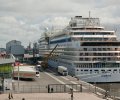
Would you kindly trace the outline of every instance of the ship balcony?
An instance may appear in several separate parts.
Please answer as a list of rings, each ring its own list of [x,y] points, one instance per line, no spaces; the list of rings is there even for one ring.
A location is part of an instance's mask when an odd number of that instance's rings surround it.
[[[72,62],[77,64],[86,63],[84,64],[88,63],[120,63],[120,60],[115,61],[117,60],[106,61],[104,62],[103,60],[99,61],[100,60],[96,61],[72,61]]]
[[[58,56],[62,59],[66,59],[76,61],[120,61],[120,56],[70,56],[60,55],[62,56]]]

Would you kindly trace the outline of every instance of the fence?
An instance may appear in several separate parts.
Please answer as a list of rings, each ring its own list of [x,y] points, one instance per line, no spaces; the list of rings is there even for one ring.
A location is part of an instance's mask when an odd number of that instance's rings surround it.
[[[70,92],[70,89],[73,89],[73,92],[82,92],[82,84],[51,84],[47,85],[19,85],[19,89],[17,85],[13,86],[13,92],[15,93],[19,93],[17,92],[22,93],[66,93]]]
[[[71,89],[73,89],[73,92],[82,92],[82,84],[49,84],[48,87],[48,93],[66,93],[71,92]]]
[[[77,93],[80,92],[86,93],[87,92],[91,92],[96,94],[102,98],[108,97],[111,98],[116,99],[114,98],[120,99],[119,96],[120,92],[118,93],[119,92],[110,93],[112,92],[107,92],[107,95],[105,90],[98,87],[95,86],[97,85],[93,85],[88,83],[83,83],[85,84],[49,84],[48,86],[42,85],[20,85],[20,87],[19,92],[17,86],[14,90],[14,93],[69,93],[72,91],[69,89],[73,89],[74,94],[76,91]],[[61,100],[70,100],[70,98],[66,98],[68,99],[58,99]],[[37,99],[34,100],[40,100],[39,97],[33,97]],[[51,100],[55,100],[54,96],[53,99],[51,96]],[[31,98],[30,100],[32,100]]]
[[[94,85],[81,81],[81,84],[57,84],[41,85],[19,85],[19,89],[17,85],[13,86],[13,92],[16,93],[69,93],[72,91],[69,89],[73,89],[73,92],[82,92],[86,93],[89,92],[94,93],[102,97],[102,98],[104,97],[119,98],[119,95],[120,91],[119,93],[115,92],[117,93],[114,92],[114,93],[108,91],[108,92],[105,90],[100,88],[95,85]]]
[[[19,89],[18,86],[14,86],[13,88],[13,92],[16,93],[48,93],[48,86],[42,85],[19,85]]]

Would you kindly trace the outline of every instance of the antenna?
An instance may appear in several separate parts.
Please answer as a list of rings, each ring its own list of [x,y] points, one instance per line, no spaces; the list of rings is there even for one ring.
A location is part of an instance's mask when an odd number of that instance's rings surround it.
[[[91,12],[89,10],[89,19],[90,17]]]

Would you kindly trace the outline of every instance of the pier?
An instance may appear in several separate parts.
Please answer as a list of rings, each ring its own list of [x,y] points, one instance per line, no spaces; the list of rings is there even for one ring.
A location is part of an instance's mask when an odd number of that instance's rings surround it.
[[[33,81],[20,80],[19,83],[19,88],[18,86],[18,82],[17,80],[13,80],[12,86],[12,90],[4,90],[4,93],[0,94],[0,100],[8,100],[8,96],[11,91],[15,100],[22,100],[22,98],[25,98],[25,100],[44,100],[42,99],[47,100],[81,100],[79,99],[86,100],[104,100],[105,98],[105,93],[106,91],[93,85],[77,79],[74,77],[67,75],[69,76],[62,76],[60,75],[56,72],[52,70],[48,69],[45,71],[41,70],[40,73],[40,77],[35,77],[37,78]],[[112,100],[109,96],[108,99],[108,100]]]

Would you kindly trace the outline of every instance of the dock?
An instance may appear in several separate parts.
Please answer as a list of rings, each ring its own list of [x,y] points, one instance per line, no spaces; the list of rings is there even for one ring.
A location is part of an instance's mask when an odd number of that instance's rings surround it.
[[[68,93],[31,93],[33,94],[29,93],[25,93],[27,94],[21,93],[23,94],[13,94],[13,100],[23,100],[21,99],[25,98],[25,100],[71,100],[71,95]],[[73,100],[104,100],[106,99],[101,98],[96,95],[92,93],[74,93]],[[1,94],[0,96],[0,100],[10,100],[8,98],[8,94]],[[113,100],[109,98],[109,99],[106,100]]]
[[[12,90],[4,90],[4,93],[0,94],[0,100],[8,100],[8,97],[9,93],[12,93],[14,98],[13,100],[22,100],[22,98],[25,98],[25,100],[81,100],[79,99],[86,100],[105,100],[105,93],[106,91],[93,85],[80,80],[76,80],[78,79],[74,77],[67,75],[69,76],[62,76],[60,75],[56,72],[50,69],[48,69],[45,71],[41,70],[40,73],[40,77],[35,77],[37,78],[33,81],[21,80],[19,80],[19,84],[18,85],[18,80],[12,80]],[[112,100],[109,96],[108,99],[108,100]],[[71,89],[73,89],[72,93],[71,93]],[[71,98],[71,94],[73,97],[74,98]]]

